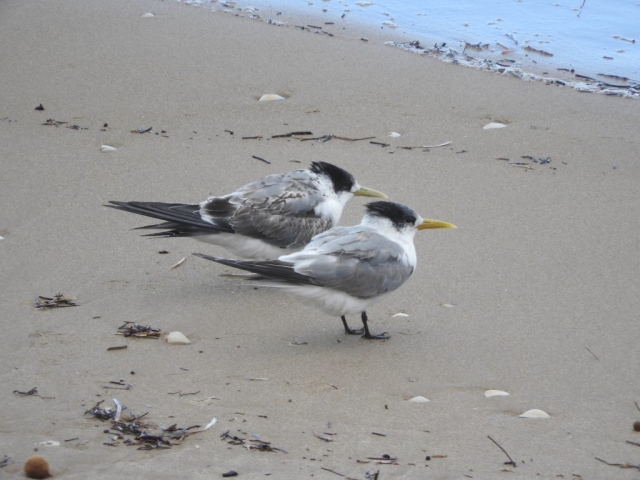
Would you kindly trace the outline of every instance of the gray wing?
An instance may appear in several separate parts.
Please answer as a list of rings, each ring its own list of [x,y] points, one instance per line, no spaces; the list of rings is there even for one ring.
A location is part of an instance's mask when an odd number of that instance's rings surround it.
[[[278,247],[300,248],[307,244],[313,236],[326,230],[333,226],[330,219],[319,217],[313,210],[325,199],[317,190],[314,176],[304,169],[283,174],[271,175],[261,180],[246,185],[235,192],[221,197],[211,197],[200,205],[200,212],[203,218],[215,225],[228,226],[236,233],[254,238],[258,238]]]
[[[359,298],[369,298],[396,290],[413,274],[414,268],[409,262],[406,253],[401,246],[365,227],[336,227],[316,237],[303,251],[282,257],[285,262],[293,262],[295,272],[312,279],[315,284],[345,292]]]

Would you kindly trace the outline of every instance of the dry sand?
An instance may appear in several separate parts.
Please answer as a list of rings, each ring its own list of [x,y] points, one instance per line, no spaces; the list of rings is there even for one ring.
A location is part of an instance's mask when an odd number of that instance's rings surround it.
[[[382,46],[381,38],[363,42],[346,26],[333,37],[163,1],[7,1],[0,3],[0,162],[0,253],[2,301],[0,459],[9,456],[0,476],[19,477],[23,463],[36,449],[49,460],[55,478],[217,478],[231,469],[248,478],[354,478],[379,471],[379,478],[638,478],[638,472],[597,461],[638,464],[640,435],[631,426],[640,416],[639,322],[640,104],[631,100],[582,93],[449,65]],[[375,188],[429,216],[458,224],[456,231],[421,232],[416,238],[419,266],[409,283],[369,311],[373,331],[389,331],[390,341],[374,342],[343,335],[339,320],[306,308],[278,292],[254,289],[218,275],[230,269],[190,256],[192,252],[224,254],[222,250],[191,240],[148,240],[129,229],[145,224],[145,219],[102,207],[109,200],[201,201],[210,193],[223,193],[268,174],[305,166],[314,160],[329,160],[352,171],[362,184]],[[204,425],[215,416],[219,423],[168,450],[140,451],[130,445],[108,446],[107,424],[83,415],[96,401],[114,398],[159,425]],[[194,342],[188,346],[169,346],[163,341],[114,336],[125,320],[183,332]],[[388,141],[392,147],[337,140],[321,143],[268,137],[296,130]],[[227,429],[233,435],[264,440],[288,453],[251,451],[219,439]],[[59,293],[75,296],[81,307],[35,310],[34,297]],[[552,163],[529,170],[506,164],[524,156],[551,157]],[[358,223],[364,202],[357,198],[347,206],[341,224]],[[550,420],[525,420],[517,415],[535,407],[550,413]],[[394,148],[448,142],[452,145],[427,152]],[[286,102],[257,103],[263,93],[285,94]],[[484,399],[486,389],[507,390],[511,396]],[[397,457],[394,465],[378,465],[367,457]],[[506,455],[486,437],[494,438],[518,464],[505,466]],[[134,386],[128,390],[104,389],[119,379]],[[508,124],[503,130],[482,130],[492,120]],[[130,133],[150,126],[167,136]],[[70,123],[56,127],[41,125],[49,118]],[[13,394],[36,387],[41,397]],[[416,394],[432,400],[428,403],[407,403]],[[114,145],[116,152],[100,153],[100,144]],[[61,442],[60,446],[36,446],[47,439]],[[184,256],[188,259],[177,269],[168,268]],[[108,347],[124,344],[127,350],[106,351]]]

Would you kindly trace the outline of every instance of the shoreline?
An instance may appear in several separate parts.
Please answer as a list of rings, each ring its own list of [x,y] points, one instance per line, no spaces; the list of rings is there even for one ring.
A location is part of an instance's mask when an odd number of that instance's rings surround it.
[[[415,54],[428,56],[443,62],[483,71],[495,73],[528,81],[542,82],[547,85],[565,87],[585,93],[595,93],[631,99],[640,99],[640,78],[635,80],[611,74],[596,74],[598,78],[584,75],[577,69],[556,64],[549,60],[553,55],[541,49],[537,49],[526,45],[523,52],[519,55],[512,51],[508,57],[501,57],[487,44],[470,44],[466,42],[459,47],[452,47],[445,42],[436,43],[431,47],[425,46],[423,40],[407,40],[408,35],[390,28],[378,31],[372,25],[358,22],[339,25],[334,21],[324,21],[320,14],[304,12],[303,7],[292,8],[288,11],[281,11],[268,4],[262,10],[248,6],[238,6],[236,2],[219,3],[215,2],[204,3],[199,1],[176,0],[180,3],[190,6],[210,9],[216,13],[224,13],[270,24],[275,26],[301,29],[316,34],[333,36],[340,35],[347,38],[379,42]],[[539,57],[540,64],[532,58],[525,58],[530,56]],[[355,34],[345,33],[347,29]]]

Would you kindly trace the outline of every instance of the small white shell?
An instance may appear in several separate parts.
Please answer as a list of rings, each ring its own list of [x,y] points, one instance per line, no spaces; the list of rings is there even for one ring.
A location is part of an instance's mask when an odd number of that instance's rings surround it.
[[[396,138],[401,136],[401,134],[397,132],[389,132],[388,135],[390,137]]]
[[[455,306],[451,304],[445,303],[441,304],[442,307],[449,308],[455,308]]]
[[[485,391],[484,395],[486,398],[490,398],[496,396],[507,396],[510,394],[509,393],[504,391],[498,390],[488,390],[486,391]]]
[[[117,150],[116,148],[108,145],[102,145],[101,144],[100,149],[102,152],[112,152]]]
[[[521,418],[540,418],[538,419],[546,418],[550,418],[550,415],[543,411],[538,409],[533,409],[525,412],[518,417]]]
[[[4,237],[0,236],[0,240],[4,240]]]
[[[156,16],[153,13],[149,12],[146,13],[142,15],[141,14],[141,18],[152,18]]]
[[[409,315],[405,313],[400,312],[398,313],[397,313],[392,316],[393,318],[400,317],[409,317]]]
[[[167,343],[172,344],[182,345],[186,345],[191,343],[185,335],[180,332],[175,331],[168,334],[166,338]]]
[[[491,122],[483,127],[484,130],[493,129],[497,129],[506,127],[506,125],[501,123]]]
[[[55,446],[59,446],[60,444],[60,442],[59,441],[51,440],[46,440],[44,441],[43,441],[36,443],[36,445],[48,447]]]
[[[415,396],[408,400],[409,402],[418,403],[425,403],[430,401],[430,400],[422,396]]]
[[[285,98],[279,95],[275,94],[265,94],[260,97],[259,101],[263,102],[268,101],[274,101],[285,100]]]

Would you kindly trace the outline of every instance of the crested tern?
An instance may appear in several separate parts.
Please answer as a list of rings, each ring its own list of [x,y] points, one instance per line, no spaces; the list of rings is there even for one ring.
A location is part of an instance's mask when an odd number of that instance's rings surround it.
[[[223,247],[233,254],[246,259],[273,259],[302,249],[316,235],[337,225],[345,205],[353,196],[388,198],[383,193],[359,185],[354,176],[345,170],[326,162],[313,162],[310,168],[270,175],[260,180],[248,184],[231,193],[221,196],[211,196],[199,204],[188,204],[132,201],[128,202],[112,201],[105,206],[162,220],[163,223],[140,227],[142,229],[163,229],[163,231],[144,236],[167,237],[190,237]]]
[[[317,308],[330,315],[340,317],[346,334],[360,334],[367,339],[389,339],[386,333],[375,335],[370,333],[368,326],[367,308],[405,283],[416,269],[417,257],[413,240],[417,230],[443,228],[457,228],[452,224],[438,220],[424,219],[412,209],[404,205],[387,201],[376,201],[366,205],[366,213],[359,225],[346,227],[338,226],[316,235],[303,250],[268,261],[243,261],[226,259],[195,253],[194,255],[226,265],[268,277],[260,283],[265,286],[278,287],[298,297],[303,303]],[[346,315],[361,314],[363,328],[359,330],[349,328]]]

